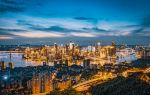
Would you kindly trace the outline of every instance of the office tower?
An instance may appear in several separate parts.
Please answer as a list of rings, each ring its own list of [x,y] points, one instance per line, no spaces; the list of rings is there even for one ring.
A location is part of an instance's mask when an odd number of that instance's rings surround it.
[[[69,53],[69,47],[66,43],[65,49],[66,51],[66,55],[70,54]]]
[[[58,52],[58,46],[55,42],[54,45],[55,52],[57,55]]]
[[[8,66],[11,70],[12,69],[14,68],[13,64],[14,63],[10,62],[9,61]]]
[[[39,75],[34,75],[32,79],[32,94],[40,94],[40,79]]]
[[[84,59],[83,62],[83,66],[85,69],[89,69],[90,67],[90,59]]]
[[[57,64],[57,60],[54,60],[54,66],[58,65]]]
[[[100,42],[97,42],[96,46],[95,47],[95,55],[100,56],[100,52],[99,54],[100,50],[100,44],[101,46]]]
[[[68,60],[66,58],[65,63],[68,67]]]
[[[59,61],[59,64],[63,64],[63,62],[61,58]]]
[[[99,42],[97,42],[97,46],[101,46],[101,43]]]
[[[5,70],[6,67],[4,61],[1,61],[0,64],[0,70]]]
[[[31,87],[30,86],[30,82],[28,82],[28,86],[30,87],[27,88],[33,88],[32,89],[32,94],[38,94],[38,95],[42,93],[48,93],[53,90],[53,87],[52,78],[51,74],[45,73],[41,73],[37,75],[34,75],[31,81],[32,85]]]
[[[53,90],[53,87],[51,74],[46,74],[45,77],[45,92],[49,92]]]
[[[43,66],[46,66],[47,65],[46,62],[43,62]]]
[[[74,44],[71,40],[69,44],[69,48],[71,51],[74,47]]]
[[[31,91],[32,91],[32,80],[28,80],[27,83],[27,89]]]
[[[112,55],[115,56],[116,54],[116,46],[115,42],[112,42],[113,49],[112,50]]]
[[[45,92],[45,82],[46,76],[42,74],[40,74],[40,92],[43,93]]]

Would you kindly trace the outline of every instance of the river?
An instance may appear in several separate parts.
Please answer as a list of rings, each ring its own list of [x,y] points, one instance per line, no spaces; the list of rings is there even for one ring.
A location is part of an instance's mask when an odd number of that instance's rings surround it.
[[[22,59],[23,53],[11,53],[11,57],[10,58],[10,53],[2,52],[0,52],[0,61],[4,61],[7,68],[8,66],[8,62],[12,62],[15,68],[16,67],[20,67],[33,66],[42,65],[43,62],[39,62],[35,61],[37,62],[29,60],[25,60],[23,57]]]

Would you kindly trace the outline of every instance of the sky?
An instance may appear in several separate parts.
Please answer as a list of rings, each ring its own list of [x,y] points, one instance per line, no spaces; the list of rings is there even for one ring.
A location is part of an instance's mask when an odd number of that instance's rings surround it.
[[[81,44],[91,44],[97,41],[107,44],[114,40],[118,44],[150,44],[150,0],[0,0],[0,44],[44,44],[51,43],[55,42],[62,43],[72,40]]]

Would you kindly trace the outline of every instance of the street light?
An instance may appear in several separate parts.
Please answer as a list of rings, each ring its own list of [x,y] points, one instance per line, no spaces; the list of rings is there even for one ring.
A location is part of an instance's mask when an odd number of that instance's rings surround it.
[[[5,74],[3,77],[4,80],[7,80],[8,78],[7,74],[6,76]]]

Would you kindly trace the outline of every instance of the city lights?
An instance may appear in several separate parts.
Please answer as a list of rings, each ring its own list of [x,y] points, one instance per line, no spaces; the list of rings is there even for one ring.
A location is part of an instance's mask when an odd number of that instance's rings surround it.
[[[8,76],[6,75],[4,75],[3,78],[4,80],[8,80]]]
[[[0,0],[0,95],[150,95],[150,0]]]

